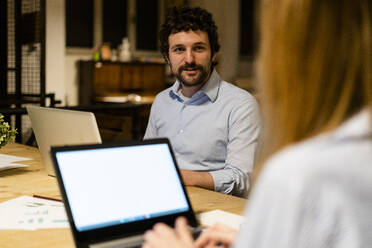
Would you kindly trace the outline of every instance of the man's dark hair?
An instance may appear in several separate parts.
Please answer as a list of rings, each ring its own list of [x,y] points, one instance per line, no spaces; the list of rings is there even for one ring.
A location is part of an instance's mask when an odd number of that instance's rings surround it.
[[[159,35],[161,46],[161,52],[167,60],[169,56],[169,41],[168,39],[171,34],[174,34],[179,32],[192,30],[193,32],[198,30],[206,32],[208,35],[212,56],[218,52],[220,47],[218,39],[217,27],[214,22],[211,14],[204,9],[197,7],[193,8],[185,6],[181,6],[179,7],[174,7],[168,10],[165,21],[160,30]]]

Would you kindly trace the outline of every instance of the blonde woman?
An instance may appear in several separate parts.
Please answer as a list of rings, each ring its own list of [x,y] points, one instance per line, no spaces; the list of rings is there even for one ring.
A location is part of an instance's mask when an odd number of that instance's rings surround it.
[[[259,168],[259,178],[250,197],[246,212],[246,221],[239,233],[222,225],[205,230],[195,243],[186,229],[186,223],[182,218],[177,221],[175,231],[164,225],[158,224],[145,235],[146,242],[143,247],[160,247],[165,245],[161,242],[166,240],[166,247],[225,247],[234,243],[236,247],[334,247],[338,248],[371,247],[372,241],[372,121],[372,4],[370,0],[261,0],[260,28],[261,36],[258,66],[259,81],[262,85],[262,103],[265,128],[263,140],[263,162]]]

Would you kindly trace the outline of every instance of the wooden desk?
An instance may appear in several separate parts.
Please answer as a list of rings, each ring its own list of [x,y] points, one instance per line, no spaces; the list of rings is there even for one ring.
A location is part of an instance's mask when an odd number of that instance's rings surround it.
[[[0,149],[0,153],[32,158],[33,160],[22,163],[30,165],[29,167],[13,169],[0,172],[0,202],[24,195],[32,196],[34,194],[60,198],[58,186],[55,178],[48,176],[45,171],[39,154],[38,149],[20,144],[9,144]],[[41,229],[36,231],[16,230],[0,230],[0,247],[5,248],[10,248],[23,247],[27,248],[32,247],[43,248],[50,247],[59,248],[74,247],[73,238],[69,229]],[[238,214],[242,213],[245,203],[244,199],[194,187],[188,187],[187,190],[194,210],[197,214],[202,212],[219,209]]]

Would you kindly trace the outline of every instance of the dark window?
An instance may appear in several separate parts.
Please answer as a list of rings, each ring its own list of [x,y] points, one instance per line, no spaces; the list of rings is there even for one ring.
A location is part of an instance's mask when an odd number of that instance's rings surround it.
[[[93,47],[93,0],[66,0],[66,47]]]
[[[240,55],[243,56],[252,57],[254,54],[254,25],[255,21],[254,8],[255,8],[254,4],[255,0],[240,0]]]
[[[111,43],[110,44],[112,48],[117,48],[122,42],[122,38],[128,36],[127,31],[127,4],[128,0],[117,0],[113,1],[111,0],[107,1],[103,1],[103,42]]]
[[[158,23],[158,0],[150,0],[152,1],[144,0],[137,0],[136,3],[136,49],[141,50],[157,50],[157,45]]]

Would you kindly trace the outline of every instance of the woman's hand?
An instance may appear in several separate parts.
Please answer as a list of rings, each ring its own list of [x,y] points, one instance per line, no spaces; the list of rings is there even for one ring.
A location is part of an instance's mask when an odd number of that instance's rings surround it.
[[[237,234],[237,230],[222,224],[216,224],[209,228],[204,230],[196,241],[194,245],[195,248],[211,248],[215,247],[219,248],[226,247],[232,246],[231,245],[236,238]]]
[[[165,224],[161,223],[154,225],[153,229],[146,232],[144,236],[145,242],[142,246],[142,248],[163,248],[167,247],[178,248],[192,248],[194,240],[192,236],[186,219],[181,217],[176,220],[175,225],[175,230]]]
[[[228,247],[232,244],[235,239],[237,235],[237,230],[234,229],[222,224],[217,224],[203,231],[195,243],[192,236],[186,219],[181,217],[176,220],[174,229],[162,223],[154,225],[153,229],[146,232],[144,236],[145,241],[142,247],[145,248],[164,248],[168,247],[177,248],[215,248]]]

